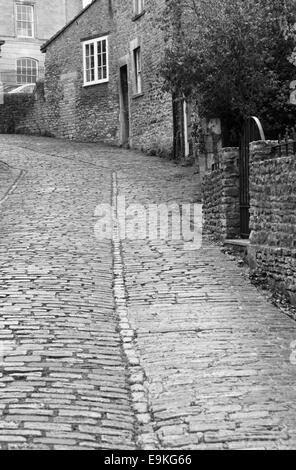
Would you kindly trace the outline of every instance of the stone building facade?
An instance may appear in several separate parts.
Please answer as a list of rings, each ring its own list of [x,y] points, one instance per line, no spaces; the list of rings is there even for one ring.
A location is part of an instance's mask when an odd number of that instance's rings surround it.
[[[103,141],[107,143],[133,147],[151,154],[155,153],[168,155],[172,152],[173,138],[173,108],[171,95],[163,91],[163,83],[159,73],[159,67],[164,51],[164,35],[159,23],[165,4],[165,0],[95,0],[80,14],[63,29],[43,45],[42,51],[46,52],[45,97],[47,129],[54,136],[84,141]]]
[[[52,0],[49,2],[45,0],[0,0],[0,39],[6,43],[2,46],[2,52],[0,62],[0,79],[4,84],[6,89],[36,81],[39,77],[43,75],[44,63],[44,55],[40,50],[41,45],[60,29],[69,21],[81,10],[83,5],[82,0]]]

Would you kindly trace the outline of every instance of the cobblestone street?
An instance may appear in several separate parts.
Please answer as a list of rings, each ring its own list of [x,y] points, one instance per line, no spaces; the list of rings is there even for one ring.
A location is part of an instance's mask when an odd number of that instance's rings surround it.
[[[127,203],[147,204],[200,202],[200,180],[191,168],[177,166],[172,162],[130,151],[96,144],[82,144],[47,138],[0,135],[0,160],[12,166],[11,190],[3,184],[0,194],[0,255],[1,271],[0,294],[0,344],[3,356],[0,369],[0,448],[5,449],[272,449],[296,449],[296,365],[291,363],[291,343],[296,340],[296,323],[267,301],[246,278],[237,264],[215,247],[205,242],[201,250],[189,250],[182,241],[128,240],[121,242],[116,226],[111,241],[100,241],[95,236],[95,209],[99,204],[115,202],[118,195],[125,196]]]

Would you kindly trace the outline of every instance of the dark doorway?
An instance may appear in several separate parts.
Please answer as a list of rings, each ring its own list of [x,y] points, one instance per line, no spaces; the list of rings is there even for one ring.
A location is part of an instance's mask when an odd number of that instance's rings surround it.
[[[241,134],[240,147],[240,225],[241,237],[246,239],[249,238],[250,232],[250,205],[249,182],[250,160],[250,143],[254,141],[265,140],[265,137],[262,126],[258,118],[254,117],[249,117],[244,123]]]
[[[128,70],[127,65],[120,67],[120,111],[121,133],[121,143],[123,146],[127,146],[129,142],[129,98],[128,75]]]

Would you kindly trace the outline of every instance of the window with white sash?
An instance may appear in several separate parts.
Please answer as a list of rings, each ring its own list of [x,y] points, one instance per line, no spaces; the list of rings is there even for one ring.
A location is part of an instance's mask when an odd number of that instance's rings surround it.
[[[83,62],[84,82],[84,86],[102,83],[109,81],[109,66],[108,43],[108,36],[103,37],[82,42],[83,48]]]
[[[24,84],[31,84],[36,83],[36,82],[38,78],[38,61],[34,59],[30,58],[19,58],[21,59],[17,59],[17,84],[21,85]]]
[[[16,32],[18,37],[25,38],[34,38],[34,9],[33,5],[26,4],[20,3],[16,3]]]
[[[142,67],[141,48],[139,47],[134,50],[134,60],[135,80],[135,93],[138,94],[142,93]]]

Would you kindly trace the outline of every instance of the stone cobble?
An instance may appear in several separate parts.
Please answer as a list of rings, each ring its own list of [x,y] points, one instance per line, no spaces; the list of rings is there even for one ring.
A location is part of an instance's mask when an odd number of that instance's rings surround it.
[[[137,241],[126,240],[123,244],[123,253],[129,320],[134,330],[143,368],[149,385],[149,399],[154,431],[161,449],[292,449],[296,447],[295,434],[296,421],[295,406],[296,391],[294,386],[295,366],[291,362],[291,342],[296,338],[296,324],[265,300],[244,276],[240,269],[216,247],[205,241],[201,250],[189,250],[185,241],[176,242],[155,240]],[[138,175],[132,175],[122,170],[119,187],[122,194],[129,194],[129,200],[147,204],[152,199],[159,204],[168,201],[174,201],[181,204],[185,201],[195,202],[198,198],[194,192],[190,194],[186,185],[165,186],[164,197],[159,190],[158,181],[152,170],[141,192],[137,189]]]
[[[173,163],[131,151],[93,144],[71,143],[52,139],[15,136],[0,136],[1,160],[25,172],[21,180],[0,207],[1,232],[0,239],[1,280],[0,289],[0,341],[7,347],[0,370],[0,444],[2,449],[133,449],[137,448],[170,449],[293,449],[296,445],[296,411],[295,366],[291,360],[291,342],[296,339],[296,324],[268,302],[245,278],[238,267],[216,247],[206,242],[200,250],[194,250],[183,241],[155,240],[120,240],[120,214],[115,206],[116,223],[113,229],[113,241],[98,241],[94,236],[95,209],[98,204],[115,202],[116,196],[125,196],[127,203],[180,203],[200,201],[200,183],[192,168],[181,168]]]

